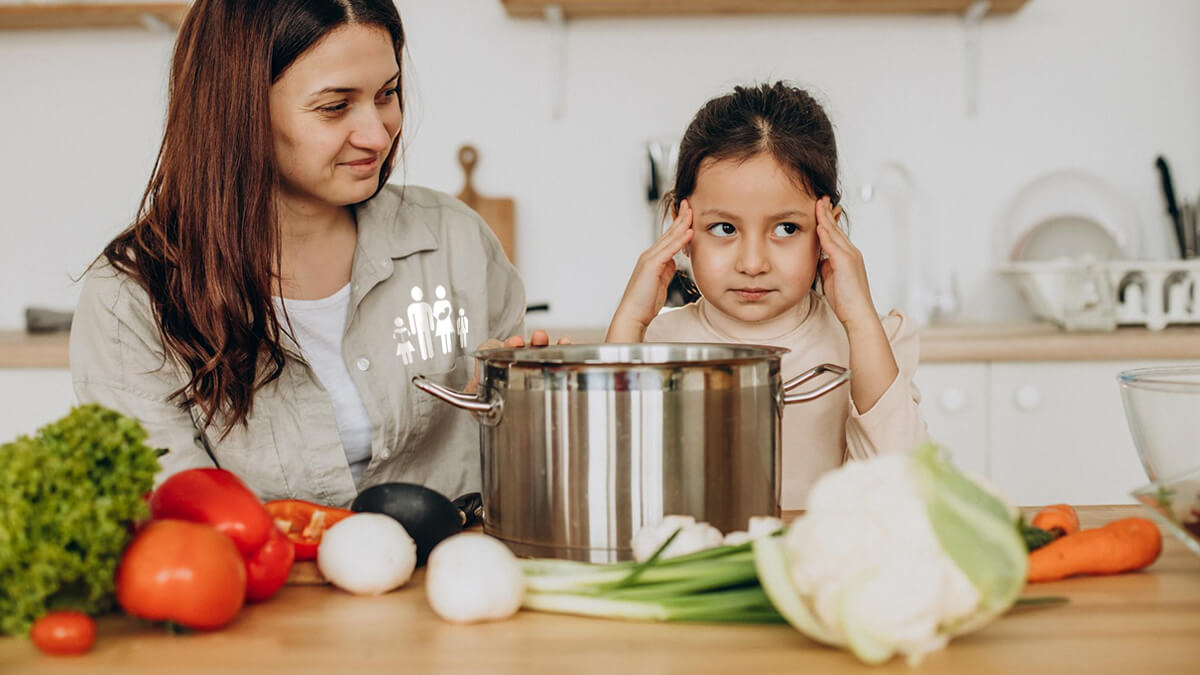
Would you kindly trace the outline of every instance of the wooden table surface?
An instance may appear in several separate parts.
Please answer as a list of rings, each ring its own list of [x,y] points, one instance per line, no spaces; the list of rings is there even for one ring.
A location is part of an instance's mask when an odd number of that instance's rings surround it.
[[[98,640],[91,653],[77,657],[45,657],[24,638],[0,638],[0,673],[241,673],[468,673],[472,675],[518,673],[731,673],[742,675],[769,673],[883,673],[958,674],[1015,673],[1161,674],[1200,672],[1200,560],[1170,535],[1165,537],[1163,557],[1145,572],[1110,577],[1078,578],[1028,587],[1026,596],[1062,595],[1070,598],[1068,605],[1015,610],[978,632],[956,640],[913,671],[899,659],[872,670],[847,653],[819,646],[787,626],[731,626],[635,623],[522,612],[509,621],[471,626],[452,625],[437,619],[425,601],[421,572],[405,588],[380,597],[355,597],[325,585],[290,585],[271,601],[245,609],[232,624],[218,631],[177,636],[119,615],[100,619]],[[1142,511],[1138,506],[1081,508],[1085,527]]]

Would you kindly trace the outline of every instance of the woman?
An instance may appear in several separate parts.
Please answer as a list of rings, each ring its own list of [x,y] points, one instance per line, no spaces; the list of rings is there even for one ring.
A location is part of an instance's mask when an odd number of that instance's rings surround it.
[[[469,319],[471,344],[510,335],[509,345],[521,344],[525,302],[521,280],[485,223],[462,203],[432,190],[386,184],[400,143],[403,28],[392,0],[279,0],[268,4],[238,0],[197,0],[181,27],[172,63],[167,121],[158,160],[134,224],[112,241],[86,276],[71,336],[71,369],[78,399],[110,406],[142,421],[154,445],[168,449],[160,478],[190,467],[219,466],[237,473],[263,499],[290,497],[346,506],[367,485],[392,481],[419,482],[452,497],[479,489],[478,430],[472,420],[410,387],[411,376],[419,373],[456,388],[468,388],[474,365],[460,343],[437,344],[434,321],[408,322],[412,342],[433,347],[414,354],[398,347],[395,325],[412,317],[433,318],[429,303],[440,288],[451,307]]]

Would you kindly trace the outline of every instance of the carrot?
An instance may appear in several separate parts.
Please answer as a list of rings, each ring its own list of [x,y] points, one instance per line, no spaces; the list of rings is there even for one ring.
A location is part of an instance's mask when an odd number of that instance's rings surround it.
[[[1074,509],[1068,504],[1054,504],[1043,508],[1035,515],[1031,522],[1032,526],[1048,531],[1057,538],[1078,532],[1080,528],[1080,523],[1078,515]]]
[[[1131,517],[1114,521],[1102,527],[1084,530],[1063,537],[1029,554],[1028,582],[1053,581],[1080,574],[1113,574],[1141,569],[1153,563],[1160,554],[1162,545],[1160,532],[1153,522],[1141,517]]]

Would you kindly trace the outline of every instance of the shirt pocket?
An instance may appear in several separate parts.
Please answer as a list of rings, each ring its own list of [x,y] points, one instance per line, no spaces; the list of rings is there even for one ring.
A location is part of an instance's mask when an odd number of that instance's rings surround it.
[[[410,408],[412,416],[410,427],[413,432],[412,439],[418,439],[435,431],[438,425],[449,423],[453,412],[462,412],[458,408],[413,386],[412,391],[413,404]],[[468,355],[460,355],[451,360],[429,363],[424,370],[414,369],[410,378],[414,375],[421,374],[431,382],[459,392],[464,392],[474,373],[474,358]]]
[[[267,416],[255,416],[243,424],[237,424],[222,438],[222,427],[214,424],[206,434],[212,454],[218,467],[232,472],[246,483],[262,501],[293,497],[278,451],[276,436],[271,417]]]

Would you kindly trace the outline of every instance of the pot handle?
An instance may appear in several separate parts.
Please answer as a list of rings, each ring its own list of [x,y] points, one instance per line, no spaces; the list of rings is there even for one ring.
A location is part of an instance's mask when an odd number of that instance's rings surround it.
[[[789,404],[806,402],[818,398],[848,382],[851,376],[851,371],[847,368],[827,363],[816,366],[784,383],[783,388],[784,393],[783,404]],[[837,373],[837,377],[811,391],[790,394],[786,393],[817,376],[827,372]]]
[[[498,415],[500,407],[498,400],[484,400],[476,396],[455,390],[436,383],[430,380],[423,375],[417,375],[412,378],[412,384],[422,391],[456,407],[481,415],[487,419],[493,419]]]

